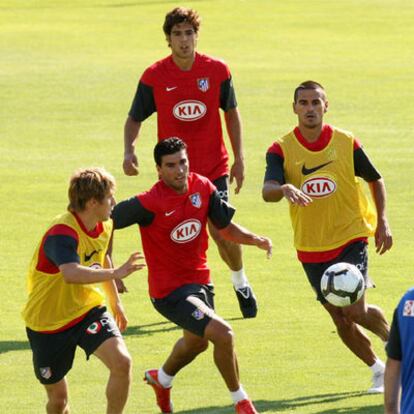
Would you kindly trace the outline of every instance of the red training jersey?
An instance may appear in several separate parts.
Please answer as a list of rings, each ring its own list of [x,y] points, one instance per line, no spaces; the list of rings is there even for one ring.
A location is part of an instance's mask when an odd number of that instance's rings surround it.
[[[209,207],[210,196],[215,190],[214,185],[207,179],[196,174],[190,174],[188,181],[188,191],[184,194],[179,194],[159,180],[148,192],[141,193],[137,197],[143,207],[156,215],[149,226],[140,226],[140,230],[144,252],[148,268],[149,295],[153,298],[161,298],[166,296],[178,287],[191,283],[202,284],[210,283],[210,271],[207,264],[206,253],[208,246],[208,235],[206,229]]]
[[[226,111],[237,106],[229,69],[223,61],[202,54],[196,53],[194,62],[191,69],[183,72],[174,62],[172,56],[162,59],[146,69],[141,78],[129,115],[136,120],[141,122],[153,113],[157,111],[158,141],[175,136],[185,141],[190,163],[190,170],[206,177],[213,181],[229,173],[228,164],[228,155],[224,142],[219,109]]]

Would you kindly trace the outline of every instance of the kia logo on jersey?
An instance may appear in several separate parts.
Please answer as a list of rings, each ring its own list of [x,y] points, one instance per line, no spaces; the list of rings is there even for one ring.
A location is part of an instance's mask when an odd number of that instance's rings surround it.
[[[336,183],[332,179],[324,177],[318,177],[307,180],[302,184],[301,191],[307,195],[313,198],[322,198],[328,196],[336,191]]]
[[[201,118],[205,115],[207,111],[207,107],[203,102],[195,100],[186,100],[180,102],[175,105],[173,109],[173,113],[174,117],[182,121],[194,121]]]
[[[176,226],[172,231],[170,235],[172,240],[177,243],[186,243],[196,238],[200,234],[201,228],[201,224],[199,220],[195,219],[188,219]]]

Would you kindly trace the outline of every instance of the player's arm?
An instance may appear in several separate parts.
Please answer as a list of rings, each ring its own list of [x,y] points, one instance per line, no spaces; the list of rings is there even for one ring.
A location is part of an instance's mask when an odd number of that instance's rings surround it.
[[[277,202],[284,198],[285,198],[291,203],[296,204],[301,206],[305,206],[312,202],[312,199],[293,185],[285,182],[284,170],[283,166],[284,160],[282,155],[283,154],[269,151],[266,155],[266,169],[263,187],[262,190],[262,196],[265,202]]]
[[[242,133],[242,126],[241,117],[238,108],[232,80],[229,71],[228,76],[221,84],[220,89],[220,108],[224,111],[224,115],[227,133],[231,144],[234,160],[230,170],[230,183],[232,184],[235,179],[236,183],[235,193],[238,194],[243,185],[244,177],[244,157]]]
[[[136,140],[137,140],[141,126],[141,122],[137,121],[130,116],[128,116],[125,123],[124,128],[124,152],[123,169],[125,174],[131,176],[138,175],[138,159],[135,153]]]
[[[399,400],[400,388],[400,380],[401,362],[388,357],[386,363],[385,373],[384,378],[384,414],[399,414],[400,412],[399,408],[400,404]]]
[[[364,151],[362,147],[360,147],[354,150],[354,163],[355,175],[360,177],[368,182],[377,212],[377,225],[375,235],[375,243],[377,253],[382,254],[389,250],[392,247],[393,241],[391,232],[386,213],[386,191],[384,181]]]
[[[138,169],[139,165],[135,150],[136,142],[138,138],[142,122],[156,110],[153,92],[153,88],[141,81],[140,81],[124,126],[124,151],[123,170],[126,175],[138,175]]]
[[[87,267],[80,264],[80,258],[77,252],[78,244],[78,236],[70,227],[64,226],[55,226],[46,237],[43,246],[44,253],[47,259],[57,267],[62,274],[65,282],[77,284],[87,284],[125,277],[137,270],[141,269],[145,265],[138,263],[142,258],[142,254],[136,253],[132,254],[128,260],[121,266],[114,269],[107,269]]]
[[[58,266],[59,269],[66,283],[75,284],[89,284],[108,281],[114,279],[121,279],[128,276],[132,273],[146,266],[142,263],[143,255],[135,251],[123,265],[112,269],[103,269],[87,267],[75,262],[64,263]]]
[[[234,160],[230,170],[230,183],[232,183],[234,179],[236,182],[235,193],[238,194],[244,182],[244,158],[242,134],[242,126],[240,114],[237,107],[228,110],[224,114],[227,132],[229,137],[233,153]]]
[[[400,392],[400,384],[401,362],[402,355],[401,352],[401,341],[398,323],[398,307],[394,312],[389,338],[386,348],[387,357],[384,379],[384,410],[385,414],[399,414],[400,412],[399,408],[400,404],[399,400]]]
[[[228,240],[239,244],[252,245],[256,246],[259,248],[267,251],[268,257],[270,257],[272,252],[272,243],[270,239],[255,234],[237,224],[232,222],[232,218],[236,210],[225,201],[220,198],[216,190],[210,195],[208,216],[213,225],[218,229],[222,237]]]
[[[118,289],[114,280],[102,282],[102,286],[105,292],[106,297],[113,314],[115,320],[119,329],[122,333],[126,329],[128,322],[125,312],[118,293]],[[112,260],[108,253],[105,257],[105,261],[104,268],[113,268]]]

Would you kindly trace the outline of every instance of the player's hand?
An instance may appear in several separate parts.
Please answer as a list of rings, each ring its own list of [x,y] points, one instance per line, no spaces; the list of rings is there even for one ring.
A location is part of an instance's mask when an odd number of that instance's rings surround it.
[[[393,240],[390,228],[387,219],[378,219],[377,227],[375,234],[375,240],[376,252],[381,255],[385,253],[386,251],[390,250],[393,244]]]
[[[114,270],[114,279],[121,279],[127,276],[136,271],[140,270],[146,266],[144,262],[144,256],[139,252],[134,252],[124,264]]]
[[[117,292],[121,294],[129,292],[128,291],[128,290],[122,279],[116,279],[114,280],[117,290]]]
[[[133,153],[127,153],[124,155],[123,168],[124,174],[130,176],[134,176],[139,174],[138,165],[138,161],[137,156]]]
[[[272,255],[272,242],[269,238],[261,236],[257,236],[257,239],[256,246],[261,249],[267,251],[267,258],[270,259]]]
[[[114,319],[120,331],[123,332],[126,330],[128,324],[128,320],[125,313],[122,303],[118,301],[111,307],[113,313]]]
[[[281,186],[281,188],[284,196],[290,203],[299,205],[300,206],[307,206],[313,201],[311,197],[308,196],[300,190],[291,184],[285,184]]]
[[[244,161],[240,159],[239,160],[235,160],[230,170],[230,184],[232,184],[235,178],[236,183],[235,194],[238,194],[243,185],[244,177]]]

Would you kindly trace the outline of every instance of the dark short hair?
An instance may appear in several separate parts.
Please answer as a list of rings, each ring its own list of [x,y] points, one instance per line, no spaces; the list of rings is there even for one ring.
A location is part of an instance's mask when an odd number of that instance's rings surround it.
[[[325,90],[323,86],[317,82],[310,80],[303,82],[295,89],[294,94],[294,103],[297,103],[298,95],[300,91],[305,90],[315,90],[319,89],[323,91],[325,94],[325,98],[326,96]]]
[[[201,21],[200,17],[196,11],[192,9],[181,7],[177,7],[173,9],[173,10],[166,14],[165,19],[163,26],[163,30],[166,36],[171,36],[171,31],[173,26],[185,22],[191,24],[193,28],[195,33],[198,33]]]
[[[162,157],[166,155],[174,154],[184,149],[184,150],[188,149],[184,141],[177,137],[171,137],[157,143],[154,149],[154,159],[157,165],[161,166],[162,161]]]
[[[68,194],[69,201],[68,210],[72,212],[81,212],[85,210],[86,204],[89,200],[94,199],[101,203],[110,191],[115,189],[115,178],[103,168],[95,167],[90,168],[80,169],[74,172],[70,179]]]

